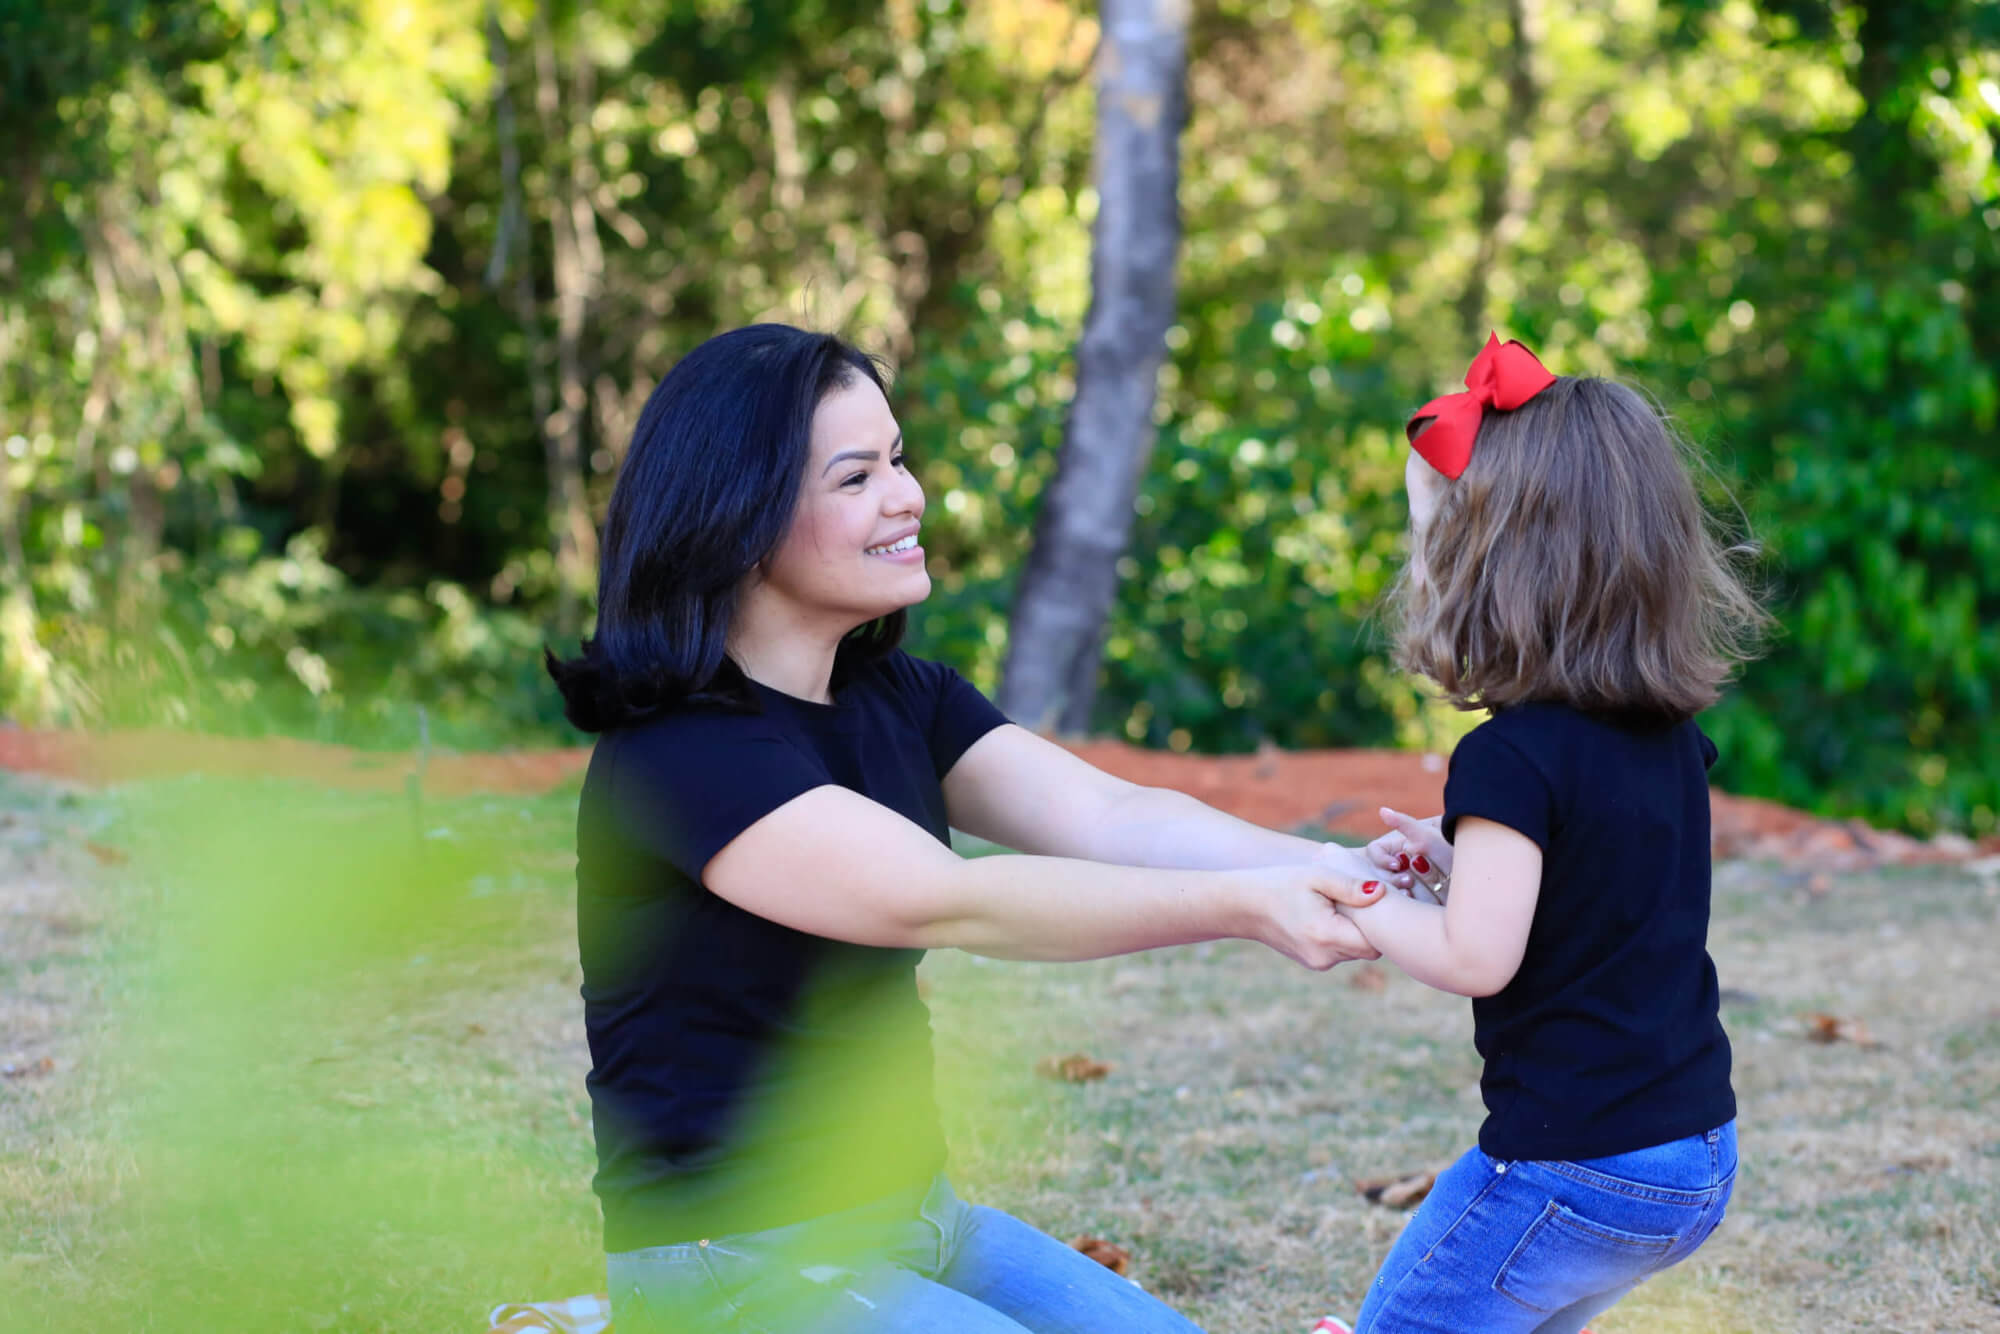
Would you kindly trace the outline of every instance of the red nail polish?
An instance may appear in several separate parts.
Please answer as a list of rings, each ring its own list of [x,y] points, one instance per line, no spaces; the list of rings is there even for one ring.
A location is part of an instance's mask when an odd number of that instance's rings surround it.
[[[1381,891],[1382,887],[1379,881],[1370,880],[1361,884],[1361,889],[1364,894],[1372,895]]]
[[[1431,869],[1430,864],[1426,858],[1420,855],[1414,859],[1414,869],[1421,874],[1428,874]]]
[[[1394,869],[1400,871],[1409,869],[1411,865],[1410,857],[1406,854],[1399,854]]]

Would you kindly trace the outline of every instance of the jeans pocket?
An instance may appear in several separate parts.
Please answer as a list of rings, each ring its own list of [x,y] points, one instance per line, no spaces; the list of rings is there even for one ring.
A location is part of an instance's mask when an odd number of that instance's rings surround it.
[[[1537,1312],[1550,1312],[1652,1273],[1676,1242],[1677,1236],[1634,1233],[1592,1220],[1559,1203],[1551,1200],[1502,1265],[1494,1281],[1494,1288],[1520,1305]]]

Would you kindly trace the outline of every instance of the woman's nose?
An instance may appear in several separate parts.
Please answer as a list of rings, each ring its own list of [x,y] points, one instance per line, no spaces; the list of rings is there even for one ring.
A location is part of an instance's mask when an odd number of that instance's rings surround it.
[[[925,510],[926,498],[922,487],[915,476],[906,472],[897,477],[897,484],[888,494],[887,502],[890,513],[906,513],[920,517]]]

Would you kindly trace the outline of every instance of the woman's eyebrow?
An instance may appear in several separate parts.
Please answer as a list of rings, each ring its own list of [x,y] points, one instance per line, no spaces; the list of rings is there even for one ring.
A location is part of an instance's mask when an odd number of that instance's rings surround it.
[[[822,469],[822,477],[836,465],[846,460],[878,461],[881,457],[881,452],[874,450],[847,450],[833,456]],[[903,444],[903,436],[900,431],[890,446],[891,453]]]

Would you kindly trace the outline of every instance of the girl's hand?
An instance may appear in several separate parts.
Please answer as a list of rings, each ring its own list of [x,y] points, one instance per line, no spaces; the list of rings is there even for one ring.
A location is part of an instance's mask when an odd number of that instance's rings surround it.
[[[1379,809],[1380,816],[1392,829],[1366,845],[1364,854],[1372,865],[1384,872],[1392,885],[1433,902],[1442,901],[1439,896],[1419,889],[1431,889],[1451,873],[1453,846],[1444,839],[1439,827],[1441,816],[1419,819],[1385,806]]]

